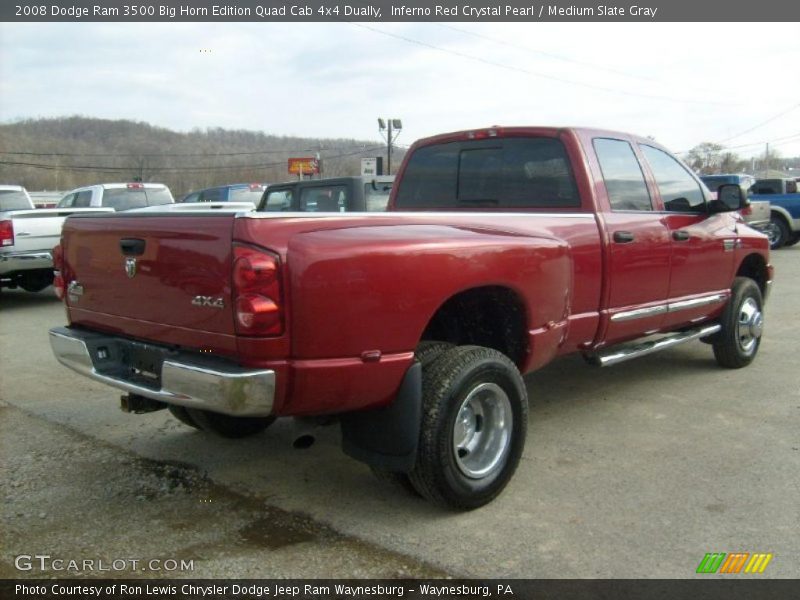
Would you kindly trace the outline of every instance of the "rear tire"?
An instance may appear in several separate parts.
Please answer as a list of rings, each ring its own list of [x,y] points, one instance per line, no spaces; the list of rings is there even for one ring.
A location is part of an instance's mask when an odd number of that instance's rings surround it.
[[[504,354],[492,349],[475,346],[462,346],[449,349],[432,364],[423,381],[423,405],[421,431],[416,463],[408,476],[415,489],[427,500],[450,509],[469,510],[483,506],[500,494],[516,470],[525,444],[528,411],[525,385],[517,368]]]
[[[713,351],[719,365],[728,368],[741,368],[751,363],[757,354],[763,330],[763,302],[760,289],[753,279],[738,276],[734,281],[731,297],[720,318],[721,330],[714,336]]]
[[[172,416],[184,424],[191,427],[197,429],[201,429],[191,418],[186,408],[182,406],[172,405],[168,405],[168,409]]]
[[[273,416],[263,417],[236,417],[219,413],[198,409],[186,408],[188,415],[198,428],[204,431],[218,435],[222,437],[235,439],[254,435],[261,432],[271,425],[277,419]]]

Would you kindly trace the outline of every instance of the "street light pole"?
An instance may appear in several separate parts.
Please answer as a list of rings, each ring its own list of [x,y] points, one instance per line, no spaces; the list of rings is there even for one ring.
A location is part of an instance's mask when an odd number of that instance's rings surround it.
[[[391,175],[391,166],[392,144],[392,119],[388,119],[388,127],[387,150],[387,174]]]
[[[386,142],[387,140],[387,174],[391,175],[391,160],[393,143],[402,128],[402,121],[399,119],[387,119],[385,122],[383,118],[378,118],[379,131],[383,136],[383,131],[387,130]]]

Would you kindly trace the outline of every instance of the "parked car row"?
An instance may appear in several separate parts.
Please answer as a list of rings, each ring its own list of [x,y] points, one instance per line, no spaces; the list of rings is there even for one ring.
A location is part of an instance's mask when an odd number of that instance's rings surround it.
[[[270,212],[279,211],[321,212],[382,211],[386,210],[394,176],[378,176],[374,177],[354,176],[293,181],[273,184],[262,183],[234,184],[203,189],[191,192],[181,199],[180,203],[235,203],[250,202],[257,210]]]
[[[52,284],[54,278],[52,249],[58,242],[65,217],[77,212],[152,211],[192,212],[211,208],[237,210],[340,212],[351,211],[384,211],[387,207],[393,176],[371,178],[350,177],[297,181],[272,185],[265,183],[233,184],[194,191],[187,194],[176,204],[169,187],[160,183],[106,183],[80,187],[64,194],[53,209],[36,208],[29,193],[22,186],[0,185],[0,287],[21,287],[27,291],[39,291]]]
[[[758,179],[750,189],[750,201],[764,200],[770,203],[771,222],[776,234],[771,239],[771,247],[775,249],[785,246],[792,246],[800,241],[800,195],[797,181],[793,179]]]

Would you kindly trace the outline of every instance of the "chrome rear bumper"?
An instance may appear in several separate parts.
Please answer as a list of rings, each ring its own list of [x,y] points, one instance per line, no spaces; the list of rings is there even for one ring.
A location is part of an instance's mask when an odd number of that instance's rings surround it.
[[[252,370],[239,367],[225,360],[183,353],[163,347],[75,329],[60,327],[50,329],[50,343],[55,356],[63,365],[90,378],[125,391],[169,404],[202,409],[234,416],[268,416],[272,412],[275,390],[275,372],[271,370]],[[149,366],[142,369],[141,356]]]
[[[53,265],[52,254],[47,251],[32,251],[30,252],[4,253],[0,255],[0,273],[10,273],[18,271],[41,269],[52,269]]]

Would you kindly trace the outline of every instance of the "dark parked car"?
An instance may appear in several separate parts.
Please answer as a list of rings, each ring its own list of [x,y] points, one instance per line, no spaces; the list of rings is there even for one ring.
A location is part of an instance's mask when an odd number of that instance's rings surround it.
[[[376,212],[386,210],[394,176],[352,176],[345,177],[298,181],[269,185],[262,198],[258,210],[263,211],[343,212],[362,211]]]
[[[183,203],[210,202],[252,202],[254,206],[258,205],[262,195],[267,187],[267,183],[244,183],[240,184],[233,184],[208,188],[191,192],[184,196],[179,202]]]

